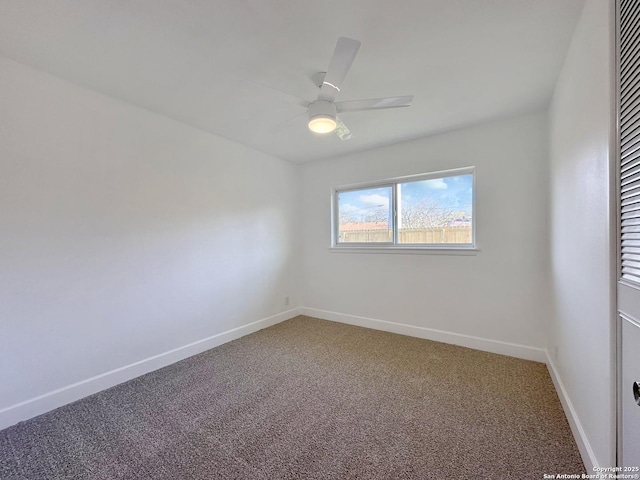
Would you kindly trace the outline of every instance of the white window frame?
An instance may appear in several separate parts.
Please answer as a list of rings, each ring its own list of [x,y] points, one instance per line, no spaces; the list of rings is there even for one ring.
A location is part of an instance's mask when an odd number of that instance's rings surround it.
[[[475,166],[467,167],[385,179],[378,181],[346,185],[332,188],[331,193],[331,242],[330,251],[335,252],[368,253],[420,253],[472,255],[478,251],[476,232],[477,217],[476,204],[476,181]],[[397,184],[463,175],[472,174],[472,244],[398,244],[397,211]],[[338,197],[339,193],[370,188],[380,188],[382,187],[391,187],[391,203],[392,207],[391,216],[391,225],[393,233],[393,242],[377,242],[363,243],[349,242],[339,243],[339,212]]]

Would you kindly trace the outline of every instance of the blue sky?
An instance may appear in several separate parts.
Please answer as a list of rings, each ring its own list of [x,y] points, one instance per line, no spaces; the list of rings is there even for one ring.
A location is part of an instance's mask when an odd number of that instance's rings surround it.
[[[430,202],[434,202],[454,211],[463,211],[470,215],[472,210],[472,187],[473,179],[471,174],[466,174],[414,182],[403,183],[401,187],[402,197],[402,203],[426,199]],[[339,193],[339,214],[350,214],[355,217],[364,216],[372,212],[386,210],[388,213],[391,194],[391,187],[381,187]]]

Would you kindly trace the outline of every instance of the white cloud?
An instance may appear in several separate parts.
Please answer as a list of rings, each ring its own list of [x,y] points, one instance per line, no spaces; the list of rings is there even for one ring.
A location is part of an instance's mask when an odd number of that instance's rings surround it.
[[[359,200],[365,204],[373,206],[380,206],[389,207],[389,198],[385,196],[377,194],[372,194],[370,195],[360,195]]]
[[[447,189],[448,187],[447,183],[445,183],[443,179],[439,178],[441,179],[436,179],[426,180],[422,182],[421,182],[425,187],[429,189],[440,190]]]
[[[343,203],[345,204],[340,204],[340,213],[345,214],[351,213],[360,210],[359,208],[354,205],[347,203]]]

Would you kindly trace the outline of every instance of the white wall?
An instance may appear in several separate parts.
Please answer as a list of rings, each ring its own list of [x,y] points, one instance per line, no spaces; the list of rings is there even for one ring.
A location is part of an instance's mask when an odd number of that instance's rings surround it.
[[[0,58],[0,427],[91,392],[92,387],[48,401],[38,398],[70,385],[262,319],[281,320],[297,301],[297,266],[295,232],[297,187],[296,166],[7,60]],[[292,306],[285,306],[284,296],[290,296]],[[172,355],[165,360],[174,361],[181,355]],[[213,345],[205,342],[200,349]]]
[[[549,352],[558,347],[558,357],[551,360],[573,410],[576,432],[580,437],[585,464],[614,465],[615,434],[614,430],[615,386],[612,361],[613,333],[612,309],[614,300],[610,290],[613,284],[610,234],[609,167],[609,140],[611,120],[610,80],[611,44],[611,15],[609,1],[588,0],[576,30],[550,106],[551,226],[552,282],[555,294],[555,310],[550,327]]]
[[[540,360],[545,357],[539,355],[546,344],[546,318],[548,314],[548,147],[546,115],[539,113],[494,122],[331,160],[307,164],[302,167],[302,211],[305,219],[303,234],[303,303],[309,313],[327,318],[357,323]],[[477,239],[480,250],[475,256],[330,253],[330,199],[332,187],[407,175],[471,166],[476,166],[477,220]],[[508,344],[525,345],[534,349],[510,349]],[[396,324],[408,324],[409,328],[398,328]]]

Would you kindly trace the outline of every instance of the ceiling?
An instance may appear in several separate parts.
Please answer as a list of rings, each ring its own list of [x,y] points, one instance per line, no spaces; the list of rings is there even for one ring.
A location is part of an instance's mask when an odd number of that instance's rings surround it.
[[[0,54],[84,86],[298,164],[349,153],[547,107],[584,0],[313,0],[0,0]],[[340,117],[353,133],[353,139],[343,142],[334,135],[318,135],[308,131],[303,109],[286,94],[312,101],[319,91],[310,79],[314,73],[326,70],[339,35],[361,40],[362,46],[343,85],[338,101],[414,94],[412,107],[377,111],[343,113]],[[286,120],[302,114],[296,121]]]

